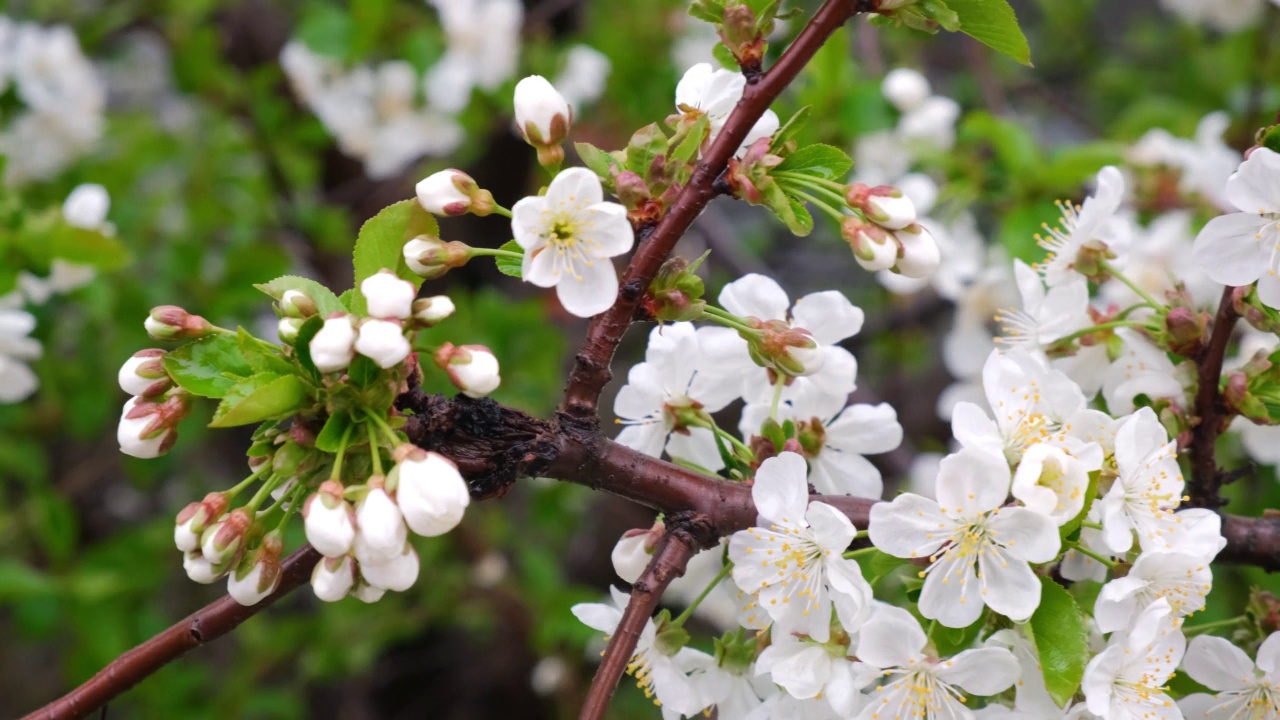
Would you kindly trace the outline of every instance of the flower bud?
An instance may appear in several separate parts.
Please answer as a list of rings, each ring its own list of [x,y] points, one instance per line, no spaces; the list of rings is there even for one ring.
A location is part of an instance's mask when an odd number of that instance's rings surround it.
[[[841,225],[842,235],[850,244],[856,260],[861,267],[872,272],[889,269],[897,262],[899,246],[892,234],[886,231],[877,225],[871,224],[854,215],[850,215],[843,220]]]
[[[65,222],[74,227],[92,230],[99,230],[105,222],[110,206],[110,196],[105,188],[98,184],[81,184],[74,188],[64,201],[62,208],[62,214]]]
[[[279,301],[279,309],[282,315],[288,318],[307,318],[317,314],[318,308],[314,299],[304,292],[297,290],[286,290],[282,295]]]
[[[310,341],[310,350],[312,361],[320,372],[326,373],[344,370],[354,358],[355,350],[356,332],[350,315],[336,314],[326,319],[323,326]]]
[[[1207,335],[1208,315],[1187,307],[1174,307],[1169,309],[1165,319],[1166,339],[1166,346],[1170,351],[1185,357],[1195,357],[1203,346]]]
[[[881,91],[884,97],[901,112],[908,112],[921,106],[932,94],[930,83],[922,74],[915,70],[907,68],[897,68],[886,74],[881,85]]]
[[[118,381],[121,389],[130,394],[136,396],[143,395],[159,381],[168,381],[168,376],[164,369],[162,359],[165,354],[165,350],[157,349],[147,349],[138,352],[125,361],[118,374]]]
[[[410,317],[412,304],[416,296],[416,291],[413,284],[396,276],[393,271],[384,269],[361,281],[360,290],[366,300],[369,317],[383,319],[404,319]]]
[[[255,605],[276,590],[281,576],[281,565],[280,560],[283,550],[283,545],[279,530],[268,533],[264,538],[260,546],[254,552],[250,553],[228,577],[228,594],[240,604],[247,606]]]
[[[528,144],[540,148],[557,146],[567,137],[572,119],[572,110],[566,101],[544,77],[533,75],[523,79],[516,85],[514,93],[514,105],[517,129]]]
[[[254,522],[247,508],[237,508],[223,519],[206,528],[202,535],[201,554],[215,566],[224,564],[235,558],[244,545],[245,536]]]
[[[498,388],[501,381],[498,360],[487,347],[480,345],[455,346],[447,342],[437,350],[434,357],[436,365],[447,372],[452,383],[464,394],[473,398],[485,397]]]
[[[322,554],[328,557],[335,557],[343,555],[350,551],[355,537],[355,512],[343,496],[343,488],[338,482],[326,481],[320,487],[317,492],[308,497],[302,509],[305,533],[308,542]]]
[[[456,241],[445,242],[438,238],[428,235],[421,235],[409,241],[404,245],[402,253],[408,267],[416,274],[426,279],[435,279],[443,275],[451,269],[464,266],[470,259],[469,248],[466,244]]]
[[[118,427],[117,437],[122,453],[144,459],[154,458],[167,453],[177,439],[176,425],[186,415],[188,408],[188,398],[185,393],[176,393],[159,403],[134,397],[129,399],[124,405]]]
[[[207,494],[203,501],[190,503],[177,514],[175,521],[174,539],[176,547],[181,551],[186,552],[196,551],[200,546],[201,535],[210,523],[219,520],[226,511],[229,500],[225,494],[216,492]]]
[[[353,551],[360,564],[387,562],[401,555],[407,538],[407,531],[401,511],[381,485],[373,488],[356,506],[357,531],[354,539]]]
[[[447,169],[433,174],[418,182],[415,188],[418,200],[422,207],[432,214],[447,216],[458,216],[470,212],[479,216],[485,216],[491,213],[495,206],[492,195],[489,191],[479,188],[475,180],[467,174],[455,169]]]
[[[355,346],[356,351],[374,361],[380,368],[387,369],[399,364],[410,354],[411,347],[404,335],[404,331],[401,322],[392,320],[366,319],[361,322]]]
[[[941,260],[939,248],[933,236],[919,224],[896,231],[895,237],[902,249],[902,254],[892,271],[910,278],[928,278],[938,267]]]
[[[325,602],[335,602],[347,596],[355,584],[356,570],[355,560],[349,556],[323,557],[313,570],[311,581],[313,591],[317,598]]]
[[[455,311],[455,305],[449,297],[444,295],[433,296],[433,297],[416,300],[412,307],[413,312],[412,317],[415,324],[421,327],[432,327],[452,315]]]
[[[663,522],[658,521],[652,527],[632,529],[624,533],[615,546],[611,554],[611,561],[618,576],[626,582],[633,583],[637,581],[652,559],[657,543],[666,529]]]
[[[215,327],[203,317],[191,314],[177,306],[166,305],[153,308],[144,323],[145,328],[152,339],[162,341],[199,339],[215,332]]]
[[[212,584],[226,572],[226,568],[217,568],[198,551],[184,553],[183,567],[190,580],[202,584]]]
[[[777,320],[762,323],[754,320],[764,332],[763,337],[749,343],[748,350],[756,363],[791,377],[799,377],[814,374],[820,370],[825,360],[825,352],[809,331],[802,328],[793,328],[784,321]]]
[[[846,200],[850,207],[858,209],[872,222],[887,229],[896,230],[904,228],[916,222],[917,214],[914,203],[897,188],[886,186],[869,187],[864,184],[856,183],[847,188]]]
[[[362,582],[357,584],[350,594],[367,604],[371,604],[380,600],[385,595],[386,589],[373,586],[367,583]]]
[[[299,332],[304,322],[301,318],[286,317],[279,319],[277,328],[278,335],[282,342],[292,345],[296,342]]]
[[[360,574],[369,585],[386,590],[401,592],[407,590],[416,581],[420,568],[419,558],[416,551],[406,542],[402,552],[387,561],[372,563],[360,562]]]
[[[419,535],[433,537],[449,532],[460,523],[470,500],[468,485],[452,461],[437,453],[424,451],[410,446],[402,446],[396,450],[401,461],[390,471],[387,485],[395,489],[397,502],[408,527]]]

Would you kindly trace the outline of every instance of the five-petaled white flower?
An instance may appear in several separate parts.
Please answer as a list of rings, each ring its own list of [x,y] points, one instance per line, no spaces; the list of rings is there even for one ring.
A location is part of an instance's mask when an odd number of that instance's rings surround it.
[[[604,311],[614,304],[618,289],[617,273],[610,258],[630,251],[634,242],[634,235],[623,205],[604,201],[600,179],[586,168],[569,168],[559,173],[551,182],[544,196],[531,196],[518,201],[513,208],[512,228],[515,240],[525,251],[522,269],[523,279],[541,287],[556,287],[558,298],[567,311],[579,317],[589,317]]]
[[[1137,531],[1139,543],[1143,551],[1177,550],[1166,536],[1174,531],[1179,522],[1173,513],[1182,500],[1184,481],[1177,460],[1177,442],[1170,441],[1164,427],[1150,408],[1142,408],[1121,423],[1116,432],[1114,455],[1119,475],[1105,495],[1098,501],[1103,529],[1103,540],[1110,549],[1118,553],[1127,552],[1133,545],[1133,532]]]
[[[1171,617],[1169,603],[1162,598],[1149,605],[1137,618],[1129,633],[1117,633],[1111,638],[1107,648],[1093,658],[1086,667],[1082,683],[1082,688],[1089,711],[1108,720],[1177,720],[1182,716],[1164,686],[1181,660],[1186,647],[1186,640]]]
[[[1180,552],[1145,552],[1138,557],[1126,576],[1113,579],[1102,588],[1095,605],[1094,618],[1102,632],[1114,632],[1129,627],[1139,612],[1156,599],[1163,598],[1168,602],[1174,617],[1184,617],[1203,609],[1212,584],[1212,574],[1208,562],[1203,558]]]
[[[1096,193],[1078,206],[1066,201],[1058,204],[1062,212],[1061,227],[1045,227],[1048,237],[1036,236],[1040,246],[1049,252],[1038,268],[1043,273],[1047,286],[1053,287],[1072,281],[1081,276],[1075,272],[1080,250],[1115,250],[1123,246],[1127,240],[1126,227],[1115,220],[1124,196],[1124,178],[1118,169],[1108,165],[1098,172]]]
[[[880,720],[913,718],[919,720],[970,720],[974,714],[964,705],[967,700],[960,691],[982,696],[994,695],[1010,687],[1019,678],[1020,668],[1013,654],[1004,648],[988,647],[966,650],[951,658],[935,658],[925,653],[928,640],[918,621],[904,609],[880,604],[860,632],[857,651],[859,659],[882,670],[883,679],[870,694],[870,700],[856,720]]]
[[[758,594],[758,602],[773,621],[775,635],[799,633],[825,643],[830,637],[831,611],[833,604],[842,627],[855,633],[870,606],[871,590],[855,561],[842,557],[857,532],[845,514],[822,502],[809,503],[805,460],[796,453],[784,452],[761,463],[751,493],[763,525],[737,532],[729,539],[729,557],[735,564],[731,576],[745,593]]]
[[[937,501],[908,493],[871,507],[869,533],[873,544],[886,553],[903,558],[928,558],[933,562],[922,574],[926,579],[918,602],[921,614],[948,627],[965,628],[978,619],[985,605],[1017,622],[1028,619],[1039,605],[1041,585],[1028,563],[1044,563],[1056,558],[1061,543],[1055,523],[1046,516],[1021,507],[1002,507],[1010,488],[1010,471],[1003,459],[981,450],[964,449],[941,460],[937,481]]]
[[[1214,218],[1201,231],[1195,242],[1193,256],[1197,263],[1204,266],[1213,281],[1232,286],[1243,286],[1257,281],[1258,298],[1268,306],[1280,309],[1280,231],[1280,154],[1268,148],[1257,148],[1227,181],[1225,196],[1240,212]]]
[[[675,98],[677,109],[682,112],[689,110],[705,113],[711,126],[708,141],[713,140],[723,127],[744,93],[747,81],[741,73],[722,69],[713,69],[709,63],[698,63],[688,69],[677,85]],[[770,136],[780,128],[779,117],[771,110],[766,110],[745,137],[739,149],[739,153],[756,140]]]
[[[1182,667],[1192,679],[1217,693],[1211,694],[1198,693],[1183,698],[1178,704],[1187,720],[1207,719],[1216,720],[1272,719],[1280,716],[1280,633],[1272,633],[1258,648],[1256,666],[1243,651],[1224,638],[1204,635],[1194,638],[1187,649]]]

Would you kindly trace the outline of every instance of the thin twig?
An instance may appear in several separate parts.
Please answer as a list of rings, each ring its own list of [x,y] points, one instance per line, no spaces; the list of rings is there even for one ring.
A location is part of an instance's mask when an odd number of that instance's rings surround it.
[[[113,699],[187,652],[223,636],[289,592],[308,582],[313,568],[321,556],[309,544],[292,553],[284,562],[280,583],[274,592],[256,605],[245,607],[229,596],[223,597],[120,656],[87,681],[60,699],[26,716],[23,720],[73,720],[87,717]]]
[[[640,232],[640,243],[620,284],[618,299],[611,308],[592,319],[570,375],[562,411],[578,420],[596,422],[596,401],[611,378],[610,364],[619,343],[632,321],[641,298],[675,244],[705,207],[718,193],[714,186],[732,156],[756,122],[832,34],[848,20],[861,4],[853,0],[826,0],[774,66],[761,75],[749,76],[743,95],[715,140],[704,154],[687,184],[651,233]]]
[[[579,715],[580,720],[599,720],[604,717],[617,685],[634,653],[640,636],[651,617],[666,587],[676,578],[682,576],[689,561],[698,549],[696,541],[686,532],[676,529],[666,534],[645,571],[634,584],[630,599],[617,627],[610,639]]]
[[[1234,287],[1225,287],[1215,318],[1209,342],[1196,360],[1198,368],[1198,386],[1193,408],[1198,422],[1192,429],[1192,437],[1189,447],[1192,471],[1187,487],[1191,506],[1215,509],[1225,504],[1219,493],[1224,477],[1216,462],[1216,441],[1223,429],[1227,413],[1220,394],[1220,378],[1227,347],[1237,318],[1232,299]]]

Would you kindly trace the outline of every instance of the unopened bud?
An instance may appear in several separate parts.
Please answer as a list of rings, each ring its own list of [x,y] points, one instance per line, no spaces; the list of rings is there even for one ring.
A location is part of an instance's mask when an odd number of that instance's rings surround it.
[[[1207,316],[1187,307],[1174,307],[1169,310],[1165,319],[1165,324],[1167,335],[1167,348],[1172,352],[1185,357],[1194,357],[1202,347],[1207,328]]]
[[[307,318],[316,314],[318,310],[316,303],[307,293],[297,290],[286,290],[282,295],[279,301],[279,311],[286,318]]]
[[[434,359],[437,366],[448,373],[451,381],[463,394],[474,398],[485,397],[498,388],[501,381],[499,364],[495,356],[487,347],[480,345],[455,346],[450,343],[444,343],[435,354]]]
[[[433,452],[409,453],[392,469],[387,478],[388,486],[395,488],[397,501],[408,527],[420,536],[433,537],[447,533],[459,524],[470,501],[468,485],[453,462],[444,456]]]
[[[478,209],[483,211],[475,214],[488,214],[492,209],[492,195],[481,189],[473,178],[464,172],[454,169],[448,169],[437,172],[418,182],[415,188],[418,200],[422,207],[432,214],[446,216],[459,216]],[[482,194],[481,200],[487,200],[488,207],[475,208],[477,196]]]
[[[454,304],[448,296],[440,295],[416,300],[412,307],[412,320],[418,327],[432,327],[446,319],[454,313],[456,309]]]
[[[523,79],[516,85],[514,93],[514,106],[517,128],[526,142],[540,150],[558,147],[568,134],[572,120],[572,110],[562,95],[544,77],[533,75]],[[541,151],[538,160],[544,162]]]
[[[201,339],[217,329],[203,317],[190,314],[181,307],[170,305],[154,307],[143,325],[152,339],[162,341]]]
[[[651,528],[639,528],[626,531],[616,544],[611,554],[612,564],[618,576],[626,582],[634,583],[648,566],[658,543],[665,531],[665,527],[663,521],[657,521]]]
[[[190,503],[179,512],[175,520],[174,540],[177,548],[185,552],[196,551],[200,546],[200,537],[210,524],[219,520],[226,511],[229,501],[225,494],[216,492],[207,494],[203,501]]]
[[[353,508],[344,498],[342,485],[333,481],[325,481],[316,492],[308,497],[303,506],[304,528],[307,541],[324,556],[333,557],[344,555],[350,551],[355,535],[355,516]]]
[[[825,360],[825,352],[809,331],[802,328],[792,328],[784,321],[775,320],[760,324],[764,332],[762,337],[749,343],[749,351],[756,362],[789,377],[799,377],[814,374],[820,370]]]
[[[404,335],[404,330],[400,321],[375,319],[369,318],[361,322],[355,348],[358,353],[373,360],[380,368],[387,369],[395,366],[402,362],[411,352],[411,347]]]
[[[302,326],[305,321],[300,318],[286,317],[279,320],[277,326],[278,335],[282,342],[293,346],[296,341]]]
[[[184,392],[176,392],[160,402],[134,397],[125,403],[118,426],[117,438],[122,452],[131,456],[146,459],[154,458],[167,453],[177,439],[177,424],[189,413],[189,398]]]
[[[356,582],[356,564],[354,558],[345,555],[339,556],[322,558],[315,567],[312,574],[311,583],[314,593],[318,599],[327,602],[335,602],[347,596]]]
[[[345,369],[354,358],[356,334],[352,316],[345,314],[336,314],[326,319],[323,326],[310,341],[309,348],[312,361],[321,373],[337,372]]]
[[[435,236],[421,235],[409,241],[404,245],[402,253],[408,267],[416,274],[426,279],[435,279],[443,275],[451,269],[464,266],[470,258],[470,248],[466,244],[456,241],[445,242]]]
[[[916,222],[917,214],[914,204],[899,189],[889,186],[868,187],[864,184],[857,183],[850,186],[846,192],[846,200],[850,207],[860,210],[872,222],[889,230],[899,230]]]
[[[264,536],[260,546],[241,561],[235,571],[231,573],[228,579],[228,592],[240,605],[251,606],[260,602],[274,591],[279,583],[281,572],[280,558],[283,552],[283,543],[278,529]]]
[[[898,261],[899,245],[893,235],[877,225],[865,222],[858,216],[850,215],[843,220],[841,226],[842,235],[849,243],[858,264],[866,270],[874,272],[891,268]]]
[[[892,271],[909,278],[927,278],[937,269],[941,262],[940,251],[935,240],[928,230],[917,224],[895,232],[895,237],[902,249],[901,255]]]
[[[369,317],[383,319],[404,319],[409,317],[412,305],[417,293],[413,284],[396,276],[393,271],[384,269],[364,279],[360,285],[360,292],[365,298]]]
[[[135,396],[147,394],[159,381],[166,387],[170,381],[163,365],[163,358],[166,351],[159,349],[147,349],[138,352],[125,361],[118,373],[118,380],[120,388],[129,394]]]
[[[245,536],[254,522],[248,510],[242,507],[231,512],[222,520],[206,528],[201,539],[201,554],[215,566],[223,564],[235,558],[244,545]]]

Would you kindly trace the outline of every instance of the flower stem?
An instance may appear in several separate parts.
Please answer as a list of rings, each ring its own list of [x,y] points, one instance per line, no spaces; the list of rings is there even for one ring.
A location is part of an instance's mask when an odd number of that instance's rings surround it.
[[[1238,616],[1230,619],[1209,622],[1186,626],[1182,628],[1184,635],[1200,634],[1224,628],[1233,627],[1240,624],[1245,621],[1245,616]]]
[[[785,385],[785,379],[783,375],[778,375],[773,394],[771,405],[770,418],[776,422],[778,410],[783,388]]]
[[[370,449],[371,461],[373,466],[374,474],[379,476],[383,475],[383,471],[381,455],[381,447],[377,440],[373,424],[367,424],[366,428]]]
[[[522,259],[525,253],[495,248],[484,248],[470,247],[468,251],[468,256],[472,258],[482,256],[505,257],[516,259]]]
[[[843,186],[834,186],[840,188],[842,192],[837,192],[817,179],[808,176],[787,174],[774,175],[784,187],[790,185],[793,191],[800,195],[799,187],[806,188],[821,196],[825,202],[835,202],[832,208],[836,210],[836,220],[842,219],[845,215],[837,208],[847,208],[848,204],[843,192]]]
[[[815,196],[793,187],[791,190],[796,196],[805,200],[824,212],[836,222],[839,223],[844,219],[845,214]]]
[[[1148,305],[1154,309],[1158,309],[1164,305],[1159,302],[1122,273],[1107,261],[1102,261],[1100,265],[1102,269],[1127,286],[1136,294]]]
[[[1076,551],[1101,563],[1110,569],[1114,569],[1117,565],[1115,561],[1085,547],[1079,543],[1066,543],[1067,547]]]
[[[291,492],[286,496],[288,500],[288,507],[284,509],[283,515],[276,528],[282,531],[292,516],[300,507],[305,496],[306,489],[301,483],[297,483]]]
[[[276,475],[271,475],[262,485],[257,492],[245,506],[246,509],[252,512],[256,512],[258,508],[274,489],[285,480]]]
[[[1073,332],[1056,339],[1054,343],[1069,341],[1097,332],[1122,327],[1145,327],[1146,323],[1140,321],[1130,320],[1114,320],[1097,324]]]
[[[759,330],[748,325],[744,319],[715,306],[708,304],[704,310],[703,318],[707,319],[743,333],[757,336],[762,334]]]
[[[682,627],[684,623],[700,605],[714,588],[728,576],[734,566],[732,562],[726,561],[720,572],[716,576],[681,614],[673,620],[671,624],[677,627]]]
[[[862,548],[845,552],[842,556],[846,559],[852,559],[878,551],[876,547],[872,546],[870,547]]]
[[[268,460],[262,464],[247,477],[235,486],[226,491],[225,494],[229,500],[234,499],[237,495],[251,484],[257,480],[265,473],[272,468],[272,463]]]
[[[339,449],[335,455],[335,461],[329,479],[336,482],[340,482],[341,472],[342,465],[354,425],[349,425],[344,431],[343,435],[340,441]]]
[[[512,212],[504,207],[495,203],[493,207],[492,213],[500,215],[509,219],[512,218]]]
[[[386,434],[391,443],[392,448],[401,444],[404,442],[389,425],[383,417],[371,410],[365,408],[365,415]]]

